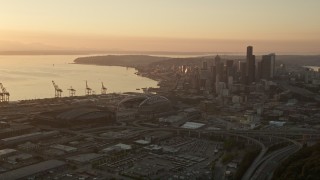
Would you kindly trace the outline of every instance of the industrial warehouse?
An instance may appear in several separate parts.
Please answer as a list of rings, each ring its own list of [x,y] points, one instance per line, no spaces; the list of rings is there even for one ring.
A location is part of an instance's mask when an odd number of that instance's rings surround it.
[[[75,124],[75,123],[79,125],[81,124],[96,123],[111,124],[115,122],[115,116],[116,112],[112,111],[107,108],[91,106],[86,106],[84,107],[68,108],[66,109],[42,113],[38,116],[36,118],[37,121],[42,124],[53,124],[63,126],[71,126]]]

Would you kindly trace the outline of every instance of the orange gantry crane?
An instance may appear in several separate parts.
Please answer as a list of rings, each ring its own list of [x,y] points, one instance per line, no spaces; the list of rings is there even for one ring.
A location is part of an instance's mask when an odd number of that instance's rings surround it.
[[[104,85],[102,81],[101,84],[102,82],[101,93],[102,94],[106,94],[107,93],[107,89]]]
[[[1,92],[0,93],[0,102],[9,102],[10,93],[9,93],[3,85],[4,84],[0,83]]]
[[[60,98],[62,94],[63,90],[62,92],[62,89],[59,88],[58,85],[57,86],[53,80],[52,83],[55,89],[55,96],[56,98]]]
[[[68,90],[69,90],[69,96],[73,97],[74,96],[75,96],[76,91],[73,87],[72,89],[72,85]]]
[[[86,85],[85,94],[87,95],[91,95],[92,91],[92,90],[88,85],[87,81],[86,80]]]

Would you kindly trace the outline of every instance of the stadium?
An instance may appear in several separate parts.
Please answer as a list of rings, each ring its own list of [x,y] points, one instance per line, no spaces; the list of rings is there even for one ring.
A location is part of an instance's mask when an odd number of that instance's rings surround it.
[[[165,97],[159,95],[149,94],[138,94],[140,95],[128,96],[122,100],[118,103],[118,112],[126,111],[130,110],[136,112],[137,115],[142,116],[156,116],[165,113],[171,112],[172,110],[172,106],[170,101]]]

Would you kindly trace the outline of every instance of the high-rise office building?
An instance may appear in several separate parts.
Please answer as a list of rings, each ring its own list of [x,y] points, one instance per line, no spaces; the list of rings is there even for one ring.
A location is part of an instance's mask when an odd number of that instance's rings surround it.
[[[253,47],[252,46],[248,46],[247,49],[247,60],[248,58],[249,57],[253,55]]]
[[[263,55],[262,57],[261,64],[261,78],[266,79],[272,79],[274,77],[275,61],[275,54],[271,54],[267,55]]]
[[[255,82],[255,71],[256,67],[255,62],[255,55],[253,55],[253,48],[252,46],[248,46],[247,49],[247,55],[246,59],[247,65],[247,70],[246,74],[247,78],[247,83],[250,84],[254,82]]]
[[[226,66],[229,68],[233,68],[234,62],[233,60],[227,60],[226,62]]]
[[[226,63],[226,79],[227,79],[226,83],[228,83],[229,79],[229,76],[234,77],[235,73],[234,66],[234,61],[232,60],[227,60]]]
[[[271,56],[271,78],[274,78],[275,74],[275,61],[276,57],[275,53],[270,54],[268,55]]]
[[[239,62],[239,70],[241,79],[240,79],[242,84],[246,84],[247,77],[246,79],[247,76],[246,75],[246,69],[247,63],[245,62]]]
[[[214,65],[215,66],[211,66],[211,77],[210,75],[212,85],[214,86],[216,81],[216,66]]]
[[[192,87],[197,90],[200,90],[200,72],[198,67],[195,67],[193,70],[194,73],[192,79]]]
[[[260,62],[257,62],[256,77],[256,78],[258,81],[262,79],[262,61],[258,61]]]
[[[220,82],[222,78],[223,71],[223,67],[221,70],[221,59],[219,55],[218,54],[215,58],[216,75],[216,82]]]
[[[200,89],[203,90],[207,90],[207,86],[209,86],[206,84],[210,83],[209,81],[210,73],[209,73],[207,61],[203,61],[202,63],[202,67],[200,71]]]
[[[221,61],[221,59],[219,55],[218,54],[215,58],[215,85],[214,83],[215,87],[215,89],[216,91],[214,92],[218,93],[218,90],[217,92],[219,84],[219,83],[223,81],[223,79],[224,65]]]
[[[207,70],[208,68],[207,61],[203,61],[202,64],[202,68],[203,70]]]

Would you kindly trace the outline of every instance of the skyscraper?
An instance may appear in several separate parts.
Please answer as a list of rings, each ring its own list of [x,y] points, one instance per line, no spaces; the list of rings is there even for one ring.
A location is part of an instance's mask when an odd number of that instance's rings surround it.
[[[233,68],[234,62],[233,60],[227,60],[226,62],[226,66],[229,68]]]
[[[202,64],[202,68],[203,70],[207,70],[208,68],[207,61],[203,61]]]
[[[221,70],[221,59],[219,55],[218,54],[215,58],[216,75],[216,82],[220,82],[222,78],[223,68]]]
[[[246,69],[247,63],[245,62],[239,62],[239,70],[241,78],[242,79],[240,79],[242,84],[246,84],[246,79],[247,81],[246,74]]]
[[[275,74],[275,61],[276,55],[273,53],[268,55],[271,56],[271,76],[269,77],[274,78]]]
[[[252,46],[248,46],[247,49],[247,56],[246,58],[247,70],[246,74],[247,78],[247,83],[250,84],[254,82],[255,82],[255,55],[253,55],[253,48]]]
[[[275,61],[275,54],[271,54],[267,55],[263,55],[262,57],[261,64],[261,78],[266,79],[272,79],[274,77]]]
[[[229,77],[234,77],[234,72],[235,74],[234,67],[234,61],[232,60],[227,60],[226,63],[225,71],[226,75],[225,73],[226,79],[226,83],[230,82],[229,81]]]
[[[258,61],[260,62],[257,62],[256,77],[256,81],[257,79],[258,81],[262,79],[262,61]]]
[[[253,47],[252,46],[248,46],[247,49],[247,60],[248,58],[249,57],[253,55]]]
[[[193,70],[194,74],[193,75],[192,83],[192,87],[198,91],[199,89],[200,91],[200,74],[198,66],[197,68],[196,66]]]
[[[221,63],[221,59],[219,55],[218,54],[215,58],[215,92],[218,93],[219,93],[218,91],[219,83],[222,81],[223,77],[223,63]]]
[[[211,82],[209,81],[210,73],[209,73],[207,61],[203,61],[202,63],[202,67],[200,73],[200,89],[203,90],[208,90],[208,86],[209,87]]]

